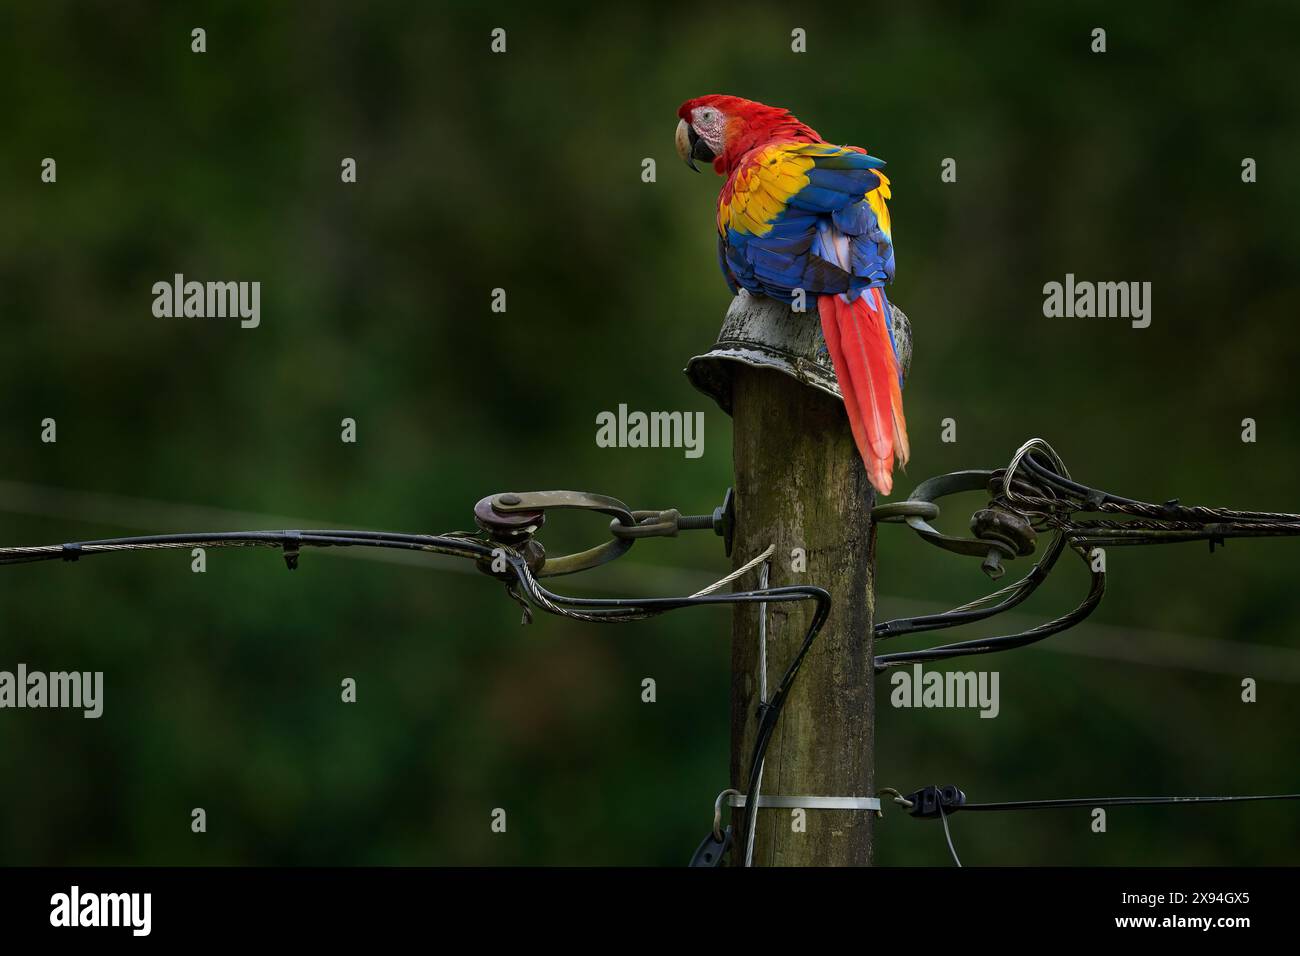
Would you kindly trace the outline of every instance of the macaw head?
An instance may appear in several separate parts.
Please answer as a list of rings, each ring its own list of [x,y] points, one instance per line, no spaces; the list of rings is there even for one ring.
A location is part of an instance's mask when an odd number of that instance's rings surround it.
[[[800,122],[785,109],[771,106],[734,96],[713,94],[687,100],[678,110],[679,122],[676,132],[676,147],[679,155],[690,168],[698,172],[697,160],[712,162],[716,171],[721,174],[729,173],[739,158],[756,146],[778,137],[797,140],[820,141],[816,132]]]

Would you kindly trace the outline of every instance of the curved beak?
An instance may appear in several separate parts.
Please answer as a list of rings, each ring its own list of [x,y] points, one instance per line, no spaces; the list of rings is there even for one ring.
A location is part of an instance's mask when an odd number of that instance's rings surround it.
[[[698,160],[712,162],[715,157],[712,151],[687,122],[685,119],[679,121],[675,137],[675,144],[679,156],[692,171],[700,172],[694,161]]]

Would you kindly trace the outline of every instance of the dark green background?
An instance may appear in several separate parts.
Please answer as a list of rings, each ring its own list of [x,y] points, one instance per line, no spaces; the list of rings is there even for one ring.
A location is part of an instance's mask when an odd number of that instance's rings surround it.
[[[712,91],[786,105],[830,139],[864,145],[890,162],[899,278],[892,293],[914,321],[917,356],[906,394],[914,460],[898,491],[948,469],[1000,466],[1027,436],[1049,438],[1080,479],[1141,498],[1300,511],[1296,309],[1299,15],[1280,4],[1191,9],[1188,4],[876,5],[578,5],[176,4],[31,2],[0,8],[0,541],[24,545],[131,532],[239,528],[249,521],[187,510],[200,506],[337,525],[435,532],[470,527],[473,502],[497,490],[572,487],[615,495],[640,508],[710,509],[730,481],[730,422],[680,374],[686,358],[709,347],[729,298],[715,265],[712,203],[721,181],[684,170],[671,147],[679,102]],[[191,574],[186,551],[0,569],[0,666],[105,671],[105,717],[93,722],[66,711],[0,711],[0,862],[17,863],[681,864],[702,835],[728,768],[728,615],[707,609],[614,629],[543,617],[527,628],[497,585],[447,561],[412,565],[307,554],[295,575],[270,551],[210,551],[207,574]],[[1037,648],[978,663],[1001,671],[1002,715],[901,710],[879,707],[879,782],[904,789],[952,780],[978,800],[1117,794],[1267,793],[1299,790],[1300,636],[1294,540],[1110,553],[1110,589],[1093,622]],[[967,864],[1294,864],[1300,827],[1291,805],[1112,810],[1107,835],[1091,834],[1086,811],[957,817],[953,836]],[[977,566],[887,527],[880,535],[879,589],[885,615],[964,602],[988,587]],[[714,537],[643,542],[622,563],[567,584],[591,594],[681,594],[728,569]],[[174,275],[262,282],[262,326],[153,317],[150,286]],[[623,401],[635,409],[705,410],[707,454],[596,448],[594,415]],[[1153,282],[1153,323],[1042,317],[1042,285],[1070,272],[1082,279]],[[891,813],[878,830],[881,863],[946,864],[939,827]],[[1086,577],[1070,561],[1012,624],[1046,620],[1083,594]],[[599,536],[600,522],[571,520],[545,536],[554,551]],[[508,808],[508,834],[489,833],[491,808]],[[359,183],[339,183],[343,156],[358,159]],[[508,54],[488,53],[494,26],[508,29]],[[1259,680],[1259,703],[1239,702],[1243,676]],[[1089,53],[1092,27],[1108,29],[1108,53]],[[338,702],[343,677],[357,678],[359,703]],[[492,288],[508,289],[508,314],[488,311]],[[341,418],[358,420],[358,444],[339,442]],[[193,806],[207,808],[208,834],[189,832]],[[192,27],[208,29],[208,53],[190,53]],[[58,184],[38,180],[43,157],[57,158]],[[43,417],[58,420],[58,444],[38,440]],[[808,53],[790,53],[791,28],[807,29]],[[957,419],[958,442],[939,443],[942,418]],[[645,676],[658,680],[658,704],[639,701]],[[1245,416],[1259,420],[1259,442],[1239,440]],[[1258,160],[1259,183],[1241,183],[1245,156]],[[957,159],[958,182],[940,182],[942,158]],[[642,158],[657,159],[658,182],[641,182]]]

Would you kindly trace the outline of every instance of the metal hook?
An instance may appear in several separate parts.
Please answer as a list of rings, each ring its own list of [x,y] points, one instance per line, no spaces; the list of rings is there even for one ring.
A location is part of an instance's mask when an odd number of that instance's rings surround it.
[[[740,791],[733,788],[728,788],[720,793],[715,801],[714,810],[713,827],[712,831],[715,838],[720,842],[723,838],[721,827],[722,805],[725,799],[730,795],[741,796]]]
[[[896,789],[890,787],[886,787],[877,790],[876,795],[878,798],[883,795],[891,795],[894,803],[902,806],[905,808],[912,808],[913,802],[909,800]],[[877,818],[883,818],[883,808],[875,810]]]

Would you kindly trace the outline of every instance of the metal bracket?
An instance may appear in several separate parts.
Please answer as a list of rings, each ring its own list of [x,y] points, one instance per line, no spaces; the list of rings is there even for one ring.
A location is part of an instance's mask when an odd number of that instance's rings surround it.
[[[551,577],[584,571],[609,562],[625,554],[639,538],[677,535],[679,530],[712,530],[723,539],[727,556],[731,553],[735,523],[734,493],[728,488],[723,504],[708,515],[682,515],[675,509],[660,511],[631,511],[624,502],[608,496],[574,491],[505,492],[483,498],[474,506],[475,522],[494,540],[523,550],[536,577]],[[581,552],[550,558],[534,536],[545,523],[547,511],[574,510],[601,513],[611,516],[610,540]]]
[[[876,797],[836,797],[805,795],[782,796],[760,794],[757,799],[757,804],[760,809],[770,808],[783,809],[819,809],[879,811],[881,807],[880,799]],[[728,805],[735,808],[745,808],[747,801],[746,795],[737,793],[729,793],[726,799]]]
[[[496,540],[509,544],[519,544],[531,538],[545,522],[546,512],[552,510],[570,510],[591,511],[611,515],[617,523],[627,527],[635,526],[636,518],[623,502],[608,496],[572,491],[542,491],[518,493],[501,493],[481,499],[475,506],[475,522]],[[574,573],[596,567],[618,558],[632,547],[633,539],[613,538],[588,550],[555,558],[546,558],[534,573],[538,577],[549,577]]]
[[[988,508],[978,511],[971,525],[977,536],[967,538],[943,534],[928,524],[938,513],[937,499],[949,495],[973,491],[987,491],[995,472],[991,470],[964,470],[934,477],[922,482],[905,501],[880,507],[881,514],[873,513],[877,520],[903,520],[926,541],[954,553],[985,558],[981,567],[992,579],[1000,578],[1005,572],[1001,562],[1032,553],[1034,549],[1034,532],[1027,522],[1011,512]],[[936,509],[934,515],[925,514],[927,507]]]

